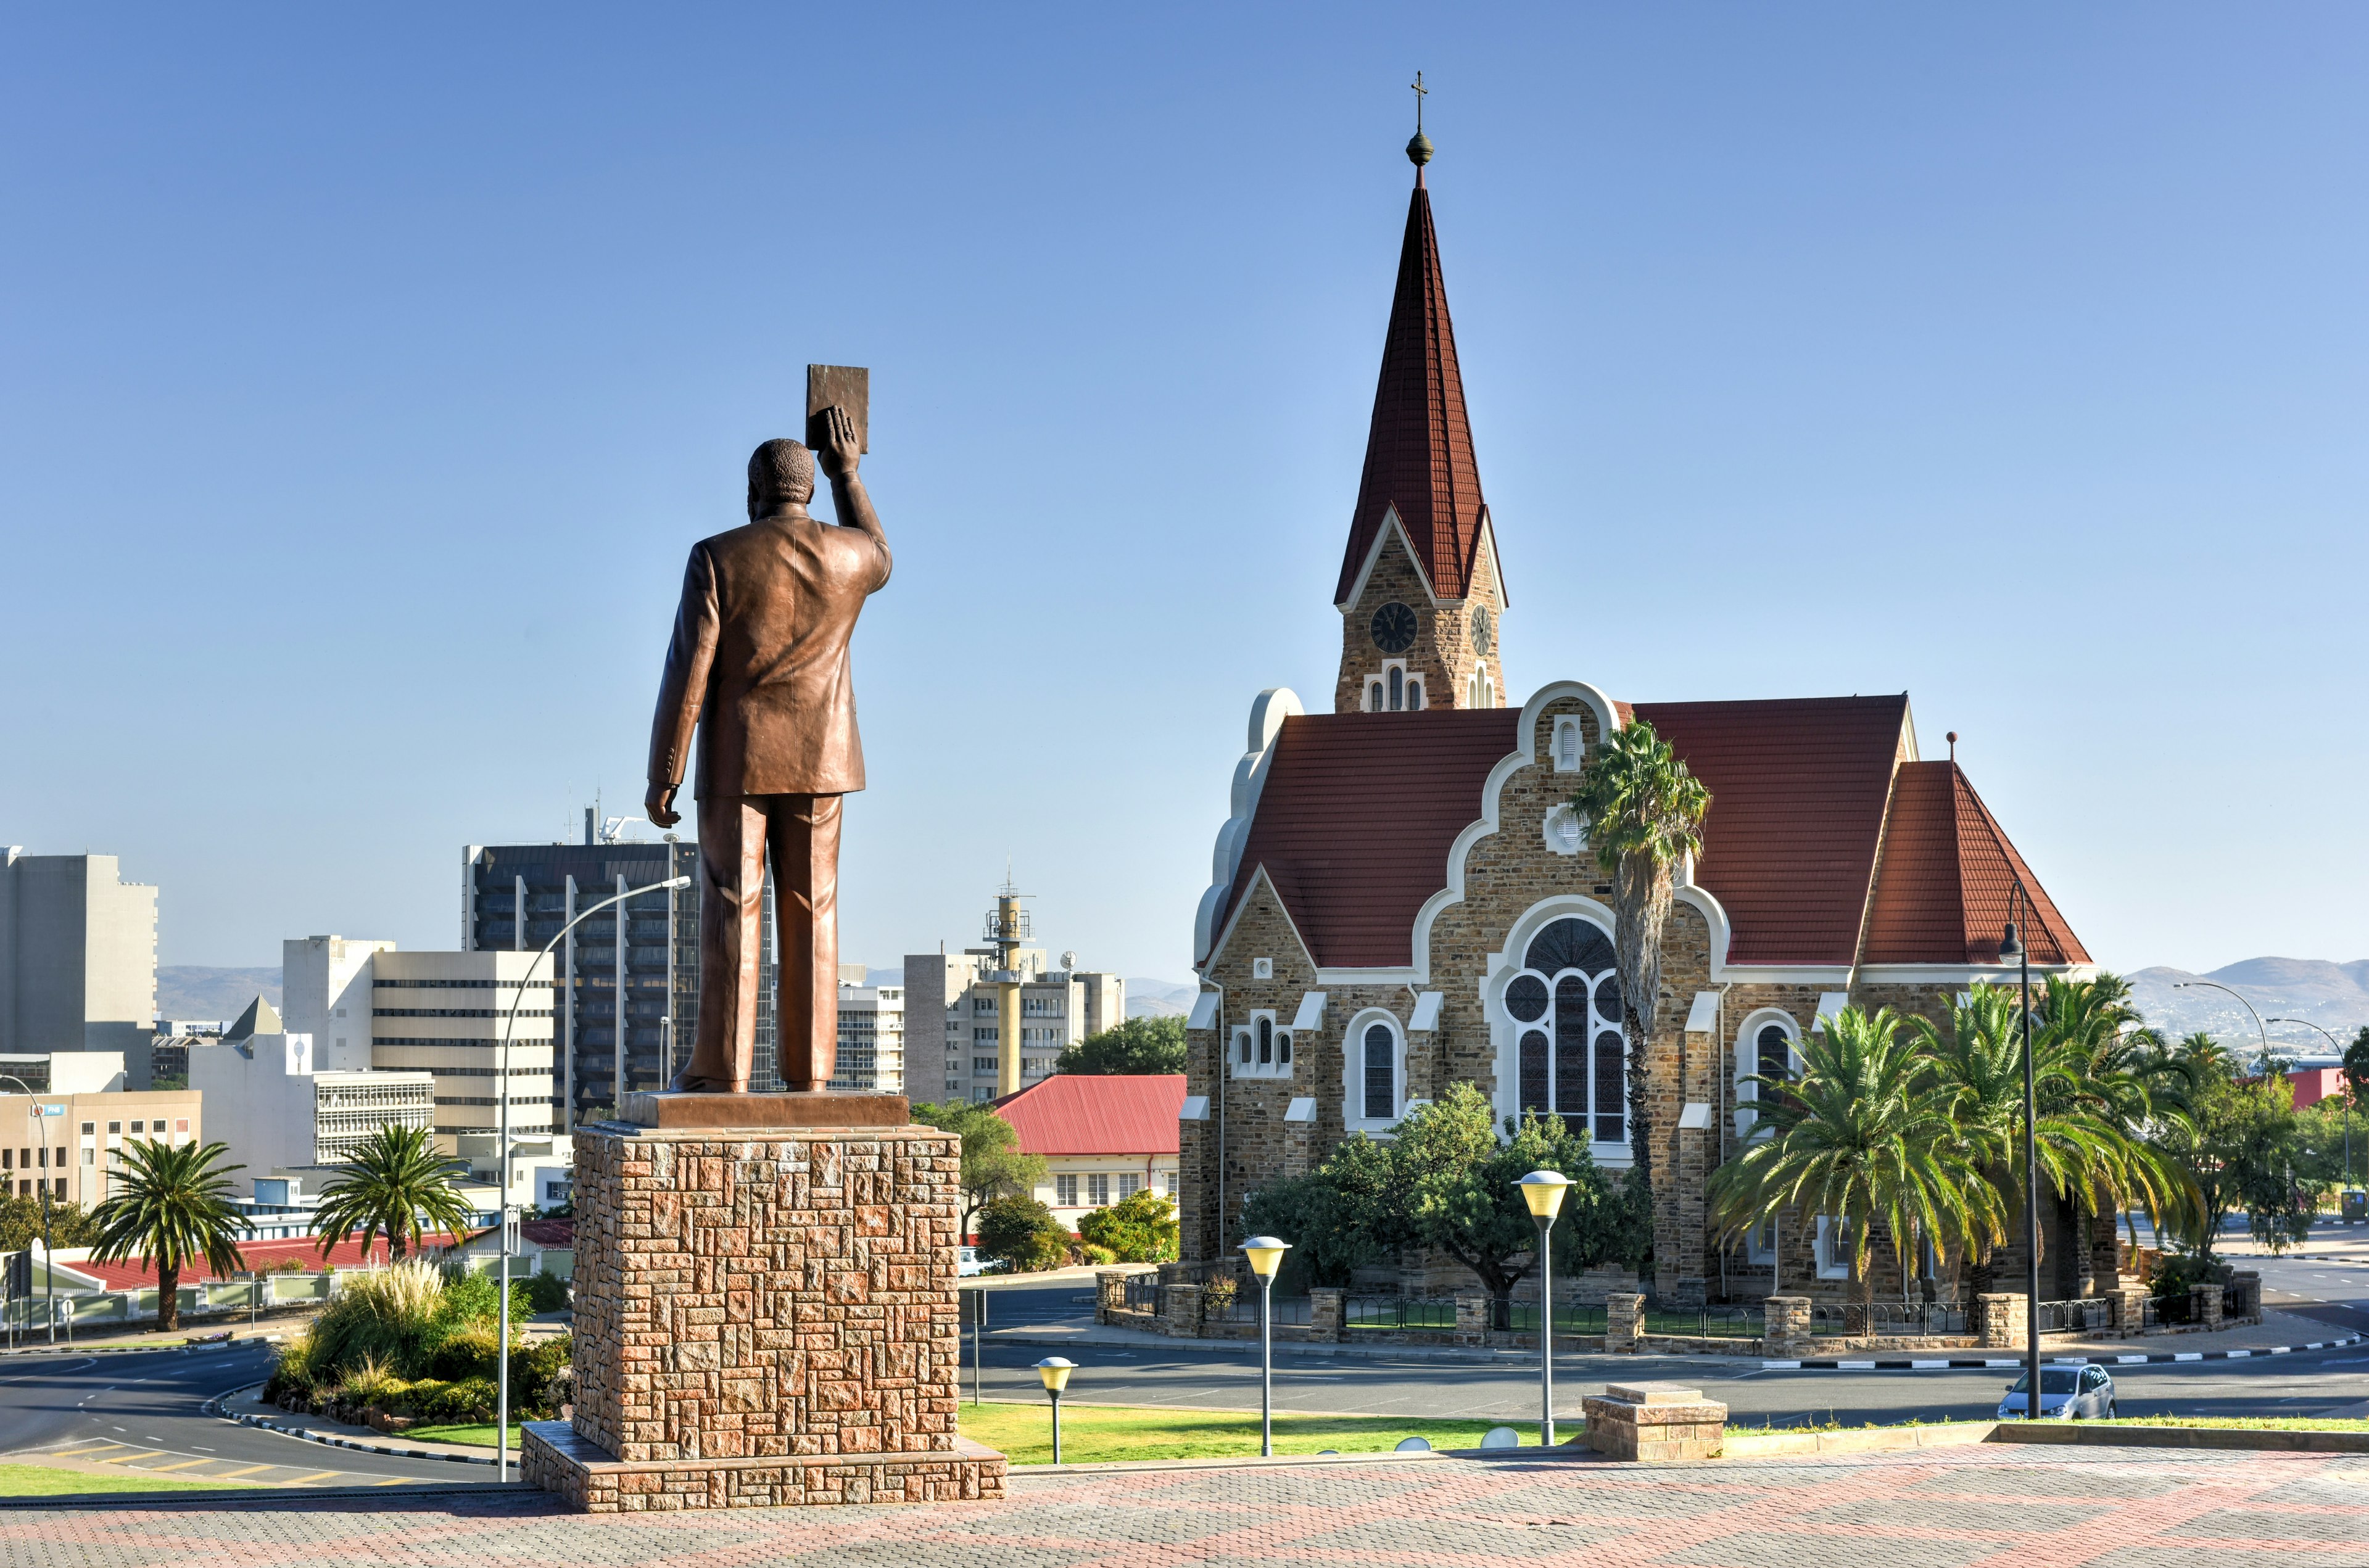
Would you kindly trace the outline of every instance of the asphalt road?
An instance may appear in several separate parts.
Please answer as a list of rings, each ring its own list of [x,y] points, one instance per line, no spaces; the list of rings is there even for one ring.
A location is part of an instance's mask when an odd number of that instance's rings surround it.
[[[29,1451],[120,1466],[128,1471],[166,1472],[178,1479],[337,1487],[434,1482],[440,1485],[494,1484],[490,1467],[377,1456],[333,1448],[244,1425],[205,1413],[204,1403],[220,1394],[259,1380],[269,1372],[270,1349],[259,1341],[208,1350],[15,1356],[0,1359],[0,1459]]]

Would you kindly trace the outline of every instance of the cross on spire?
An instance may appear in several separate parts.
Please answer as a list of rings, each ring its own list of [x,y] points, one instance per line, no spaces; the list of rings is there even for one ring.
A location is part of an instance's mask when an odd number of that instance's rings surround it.
[[[1416,133],[1420,136],[1422,130],[1423,98],[1427,96],[1428,89],[1423,86],[1423,74],[1418,70],[1411,90],[1416,95]]]
[[[1416,166],[1418,187],[1423,183],[1422,168],[1430,161],[1434,152],[1433,143],[1425,136],[1422,126],[1424,100],[1429,90],[1423,85],[1423,74],[1419,70],[1410,89],[1416,95],[1416,126],[1414,134],[1405,147],[1406,155]]]

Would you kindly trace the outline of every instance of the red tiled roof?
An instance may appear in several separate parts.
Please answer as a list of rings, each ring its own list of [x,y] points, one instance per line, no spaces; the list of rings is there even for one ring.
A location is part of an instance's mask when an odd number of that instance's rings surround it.
[[[997,1112],[1014,1127],[1022,1152],[1050,1155],[1178,1153],[1180,1148],[1179,1119],[1186,1087],[1185,1075],[1102,1075],[1057,1073],[1018,1093],[992,1102]]]
[[[1317,963],[1328,968],[1401,966],[1411,963],[1413,922],[1424,901],[1446,886],[1448,853],[1459,832],[1482,816],[1482,791],[1491,768],[1514,749],[1519,710],[1434,708],[1410,713],[1310,715],[1287,718],[1279,732],[1232,890],[1217,924],[1219,932],[1261,867],[1265,869]]]
[[[1439,598],[1454,600],[1466,597],[1485,515],[1428,196],[1419,178],[1411,200],[1361,480],[1335,600],[1345,603],[1388,512],[1394,505],[1421,567]]]
[[[1730,963],[1848,965],[1854,961],[1894,763],[1908,710],[1903,696],[1635,704],[1634,716],[1652,724],[1712,794],[1696,879],[1725,907],[1733,925]]]
[[[1882,871],[1870,914],[1866,963],[1991,964],[1997,961],[1997,947],[2011,910],[2013,883],[2020,878],[2032,904],[2025,939],[2034,963],[2087,963],[2089,956],[1958,766],[1945,761],[1904,764],[1895,786]]]
[[[349,1237],[333,1245],[325,1262],[315,1239],[297,1238],[246,1242],[239,1246],[250,1270],[269,1270],[280,1263],[292,1258],[313,1272],[326,1267],[352,1268],[388,1261],[388,1244],[383,1236],[375,1240],[367,1260],[358,1238]],[[106,1289],[116,1290],[154,1287],[158,1281],[155,1268],[136,1257],[118,1264],[60,1260],[60,1266],[102,1279]],[[200,1259],[192,1259],[181,1269],[180,1284],[188,1285],[216,1277]],[[423,1253],[452,1244],[457,1238],[448,1233],[436,1233],[423,1238]]]

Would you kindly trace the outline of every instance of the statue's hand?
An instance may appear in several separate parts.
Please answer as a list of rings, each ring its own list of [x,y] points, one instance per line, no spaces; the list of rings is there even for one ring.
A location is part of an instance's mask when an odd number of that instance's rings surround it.
[[[827,440],[818,455],[827,475],[835,479],[852,478],[857,470],[861,455],[861,443],[852,419],[843,407],[835,405],[825,410]]]
[[[681,819],[679,813],[672,809],[671,803],[678,786],[651,782],[646,794],[645,805],[647,817],[655,824],[662,828],[673,828]]]

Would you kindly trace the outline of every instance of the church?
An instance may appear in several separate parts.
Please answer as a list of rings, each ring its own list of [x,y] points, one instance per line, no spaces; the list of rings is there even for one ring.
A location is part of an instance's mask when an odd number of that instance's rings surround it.
[[[1416,168],[1361,476],[1333,597],[1343,640],[1329,712],[1280,687],[1256,696],[1193,935],[1200,992],[1188,1019],[1189,1074],[1179,1162],[1184,1258],[1220,1259],[1238,1243],[1242,1201],[1265,1182],[1307,1171],[1352,1133],[1379,1136],[1459,1081],[1478,1086],[1504,1116],[1556,1112],[1588,1132],[1599,1165],[1625,1171],[1634,1156],[1614,967],[1612,889],[1568,803],[1592,751],[1624,724],[1649,721],[1710,789],[1701,857],[1679,868],[1647,1073],[1656,1191],[1654,1293],[1665,1304],[1759,1299],[1781,1271],[1786,1289],[1840,1294],[1848,1270],[1825,1218],[1806,1216],[1729,1248],[1709,1235],[1705,1179],[1752,1135],[1755,1073],[1787,1071],[1802,1037],[1845,1005],[1934,1013],[1974,981],[2013,981],[1997,951],[2017,882],[2031,904],[2025,935],[2035,974],[2091,975],[2089,956],[1953,757],[1928,759],[1906,695],[1646,702],[1574,678],[1515,692],[1498,653],[1513,596],[1476,463],[1425,170],[1432,147],[1419,133],[1407,151]],[[2092,1266],[2085,1248],[2050,1246],[2066,1273],[2054,1295],[2078,1296]]]

